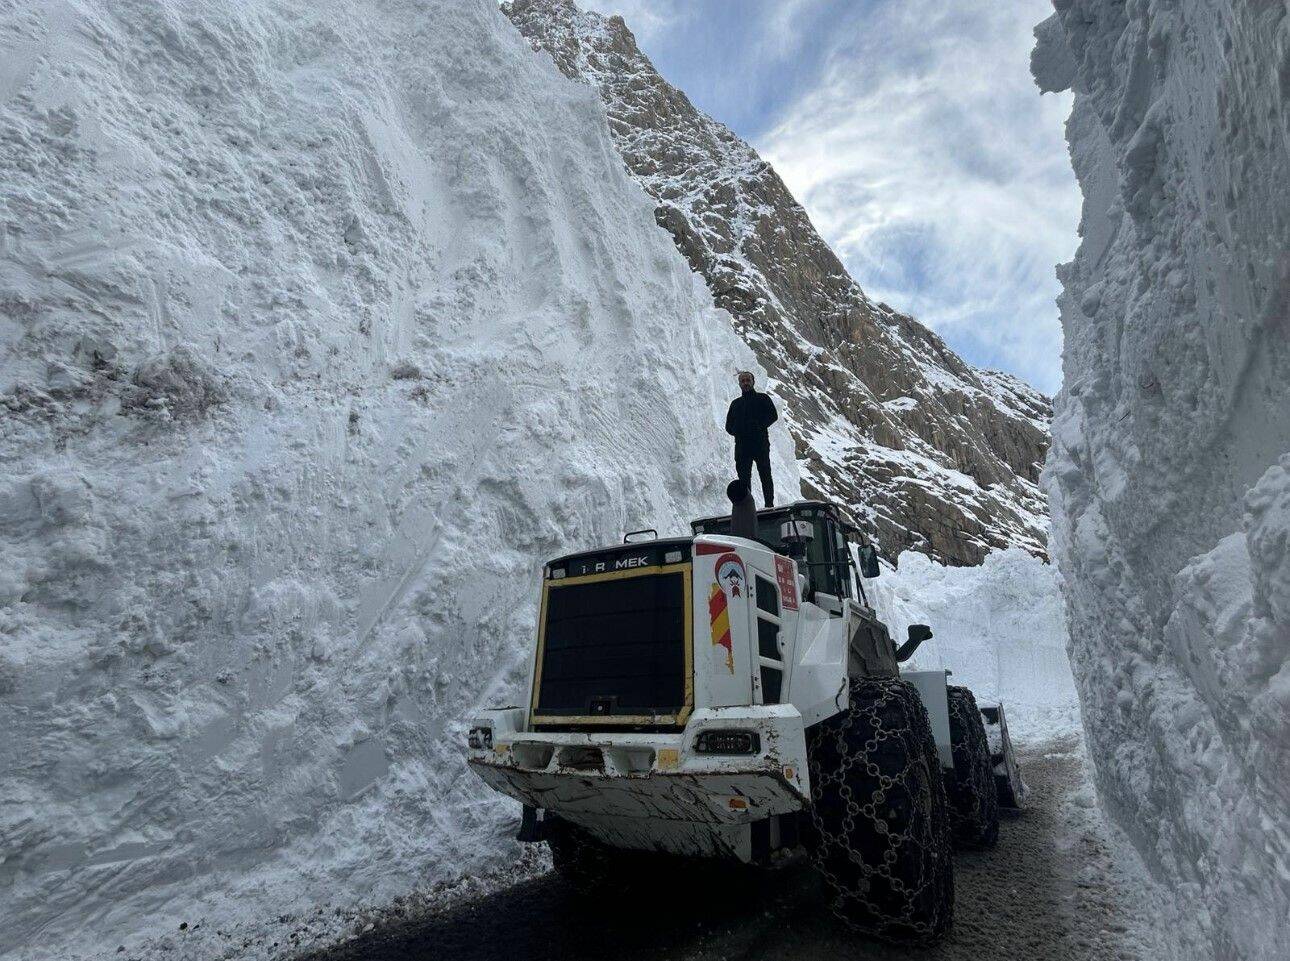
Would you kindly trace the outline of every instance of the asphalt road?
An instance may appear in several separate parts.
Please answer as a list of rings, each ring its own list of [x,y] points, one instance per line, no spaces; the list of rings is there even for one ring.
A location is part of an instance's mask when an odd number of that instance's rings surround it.
[[[355,940],[311,956],[310,961],[593,961],[759,959],[936,959],[940,961],[1148,961],[1156,956],[1139,915],[1149,910],[1118,862],[1096,814],[1089,811],[1076,740],[1072,738],[1023,752],[1023,772],[1033,794],[1025,814],[1006,818],[996,850],[957,856],[955,922],[951,933],[938,944],[923,948],[895,948],[870,942],[831,919],[824,887],[804,861],[766,872],[727,868],[705,873],[688,868],[660,878],[654,891],[628,899],[581,899],[552,874],[529,880],[450,911],[382,924]]]

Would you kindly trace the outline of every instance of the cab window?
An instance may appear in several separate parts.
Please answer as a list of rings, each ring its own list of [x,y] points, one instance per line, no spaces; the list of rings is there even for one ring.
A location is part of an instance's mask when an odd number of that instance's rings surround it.
[[[758,514],[758,540],[777,552],[784,553],[786,549],[782,537],[782,526],[789,520],[805,521],[812,526],[813,536],[806,547],[806,556],[799,561],[803,571],[807,576],[813,590],[841,598],[853,596],[849,573],[849,556],[842,528],[826,510],[809,508],[804,510],[787,510]],[[696,533],[728,534],[730,530],[730,518],[718,518],[703,524],[692,525]]]
[[[811,579],[816,591],[842,598],[850,596],[849,579],[847,575],[847,557],[845,549],[838,549],[837,542],[842,536],[841,530],[833,518],[820,510],[810,517],[815,533],[807,549],[807,559],[810,565]]]

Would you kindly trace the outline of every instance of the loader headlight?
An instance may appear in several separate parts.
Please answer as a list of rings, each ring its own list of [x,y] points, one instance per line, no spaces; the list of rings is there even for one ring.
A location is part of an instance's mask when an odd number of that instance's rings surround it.
[[[492,729],[488,727],[475,727],[470,729],[468,736],[468,744],[470,748],[476,750],[491,749],[493,745]]]
[[[701,732],[695,742],[696,753],[727,755],[759,754],[761,749],[760,738],[756,732],[741,730],[706,730]]]

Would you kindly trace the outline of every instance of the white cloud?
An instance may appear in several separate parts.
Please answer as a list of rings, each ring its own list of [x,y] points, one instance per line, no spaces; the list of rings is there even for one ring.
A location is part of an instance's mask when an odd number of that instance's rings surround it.
[[[693,15],[693,6],[680,0],[591,0],[579,4],[581,8],[594,10],[607,16],[618,15],[622,17],[640,43],[644,44],[673,29]]]
[[[755,51],[755,59],[776,61],[794,53],[808,41],[803,35],[803,25],[808,25],[813,21],[806,15],[819,4],[819,0],[778,0],[765,12],[745,9],[750,17],[760,17],[765,23]]]
[[[1059,288],[1052,267],[1073,255],[1080,202],[1061,133],[1070,105],[1068,95],[1040,97],[1027,71],[1032,27],[1052,10],[1045,0],[884,0],[856,11],[846,27],[821,40],[827,65],[819,81],[783,108],[779,121],[754,144],[779,172],[869,295],[920,317],[975,362],[1004,367],[1051,391],[1060,383],[1060,332],[1054,300]]]

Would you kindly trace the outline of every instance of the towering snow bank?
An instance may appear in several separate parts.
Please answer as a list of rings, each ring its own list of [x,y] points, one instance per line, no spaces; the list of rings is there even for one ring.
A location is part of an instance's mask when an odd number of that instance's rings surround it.
[[[1059,400],[1047,480],[1053,511],[1053,547],[1067,585],[1072,657],[1104,803],[1178,895],[1184,951],[1190,956],[1237,959],[1290,958],[1290,493],[1290,84],[1290,14],[1284,1],[1239,3],[1228,0],[1059,0],[1056,15],[1037,30],[1035,74],[1042,89],[1074,88],[1077,97],[1068,130],[1073,162],[1085,194],[1081,246],[1073,263],[1061,268],[1066,384]]]
[[[919,648],[910,667],[926,670],[949,669],[952,683],[968,686],[982,703],[1003,701],[1007,708],[1010,730],[1015,738],[1030,742],[1080,729],[1074,684],[1066,651],[1066,624],[1057,570],[1025,551],[1017,548],[988,554],[980,566],[947,568],[918,552],[901,554],[898,567],[865,585],[896,638],[903,641],[908,625],[922,622],[932,627],[935,636]]]
[[[650,524],[665,529],[723,504],[727,443],[719,428],[734,369],[754,363],[622,168],[597,97],[534,54],[490,0],[270,0],[212,5],[163,0],[91,0],[75,5],[9,5],[0,19],[0,452],[0,950],[64,957],[197,920],[292,911],[303,904],[370,903],[486,863],[502,846],[513,811],[464,772],[461,723],[478,705],[515,696],[529,644],[540,559]],[[781,490],[797,493],[787,441],[776,450]]]

